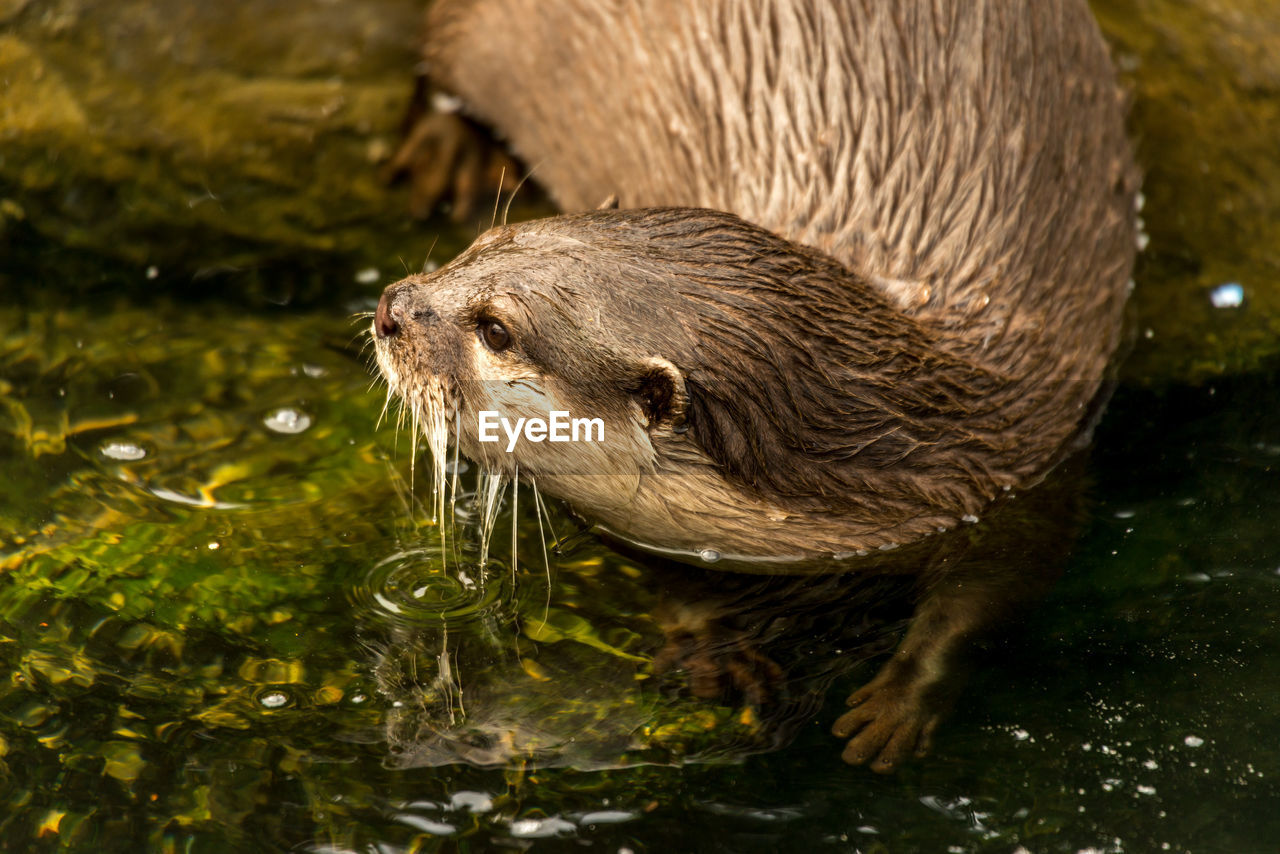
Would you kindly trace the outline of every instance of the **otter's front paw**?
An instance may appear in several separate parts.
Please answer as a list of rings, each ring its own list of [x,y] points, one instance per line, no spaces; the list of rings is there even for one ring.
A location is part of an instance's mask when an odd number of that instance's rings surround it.
[[[451,216],[456,222],[468,218],[479,200],[506,191],[512,191],[517,184],[516,163],[481,128],[456,112],[456,108],[443,109],[438,105],[427,103],[418,108],[412,108],[406,121],[407,131],[401,146],[384,168],[384,177],[388,182],[406,175],[410,182],[410,211],[417,218],[426,218],[438,204],[447,200],[452,202]]]
[[[907,678],[900,672],[902,668],[887,666],[876,678],[848,698],[847,703],[852,708],[838,718],[832,727],[834,736],[850,739],[842,753],[843,761],[853,765],[866,764],[877,773],[890,773],[908,756],[922,757],[930,750],[934,732],[950,704],[936,689],[938,685],[923,685],[920,680]]]

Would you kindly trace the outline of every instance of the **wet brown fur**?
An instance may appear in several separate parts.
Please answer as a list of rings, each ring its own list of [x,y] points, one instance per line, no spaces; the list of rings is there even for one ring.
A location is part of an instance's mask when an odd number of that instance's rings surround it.
[[[820,558],[906,543],[979,514],[1002,490],[1035,484],[1083,431],[1117,343],[1134,255],[1136,176],[1108,54],[1084,0],[698,0],[437,0],[426,53],[433,78],[506,136],[565,211],[589,210],[613,194],[622,207],[494,228],[436,274],[410,277],[385,291],[378,323],[396,322],[397,333],[379,338],[378,360],[393,389],[413,405],[436,383],[463,453],[510,475],[519,472],[621,537],[688,556],[707,546],[740,557]],[[547,456],[547,445],[511,456],[474,441],[475,412],[515,391],[607,420],[609,448]],[[891,766],[920,736],[925,702],[883,676],[837,729],[854,737],[845,758]],[[956,583],[957,592],[930,594],[888,673],[931,672],[999,606]],[[511,350],[490,354],[476,340],[476,327],[497,317],[514,336]]]
[[[735,489],[788,517],[814,513],[832,536],[809,538],[817,552],[900,543],[978,512],[1004,487],[1023,486],[1045,473],[1078,430],[1116,344],[1133,254],[1135,176],[1107,54],[1083,0],[1035,3],[843,3],[790,0],[715,0],[706,3],[503,0],[443,0],[435,5],[428,53],[432,73],[507,135],[565,209],[585,208],[616,192],[625,208],[518,226],[562,254],[558,238],[591,242],[542,299],[538,371],[568,373],[590,361],[554,323],[573,325],[582,300],[599,302],[623,375],[651,356],[667,360],[684,374],[690,437]],[[438,274],[397,287],[436,287],[467,268],[462,259]],[[502,228],[484,244],[491,254],[511,246]],[[504,258],[518,289],[520,266],[541,260]],[[692,535],[716,546],[714,523]],[[580,371],[569,383],[596,384],[599,377]],[[638,526],[614,517],[624,534]]]

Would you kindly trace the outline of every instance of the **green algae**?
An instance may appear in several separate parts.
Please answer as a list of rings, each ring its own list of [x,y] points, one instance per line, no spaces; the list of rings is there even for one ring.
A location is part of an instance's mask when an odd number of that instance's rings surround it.
[[[137,265],[190,273],[210,267],[250,266],[287,255],[386,259],[414,243],[401,196],[388,190],[376,167],[394,145],[410,88],[419,10],[413,2],[384,1],[330,8],[309,3],[215,6],[154,2],[37,4],[12,16],[0,35],[0,141],[0,195],[20,205],[36,234],[59,245],[84,248]]]
[[[485,705],[515,733],[500,762],[537,767],[540,757],[574,755],[581,767],[616,767],[762,749],[769,741],[761,723],[738,707],[658,694],[646,685],[649,655],[661,634],[647,613],[642,571],[609,572],[598,555],[526,563],[518,572],[495,566],[487,593],[474,600],[401,478],[408,463],[392,429],[374,430],[382,400],[373,392],[358,337],[343,316],[252,315],[228,306],[157,301],[143,309],[111,299],[102,304],[0,310],[0,463],[8,476],[0,489],[0,662],[11,678],[0,682],[0,831],[7,840],[45,838],[75,848],[103,833],[162,847],[170,837],[249,846],[242,823],[286,839],[272,816],[281,798],[296,800],[307,827],[326,827],[341,839],[351,814],[375,802],[368,781],[386,777],[384,743],[444,732],[456,740],[490,725]],[[297,434],[270,428],[272,412],[283,408],[305,415],[309,423]],[[465,685],[464,720],[441,716],[441,702]],[[522,553],[538,555],[537,526],[521,525]],[[448,679],[419,680],[448,663]],[[447,583],[438,595],[426,594],[434,578]],[[568,581],[553,592],[546,571]],[[334,735],[371,745],[353,750]],[[379,570],[391,559],[398,575]]]

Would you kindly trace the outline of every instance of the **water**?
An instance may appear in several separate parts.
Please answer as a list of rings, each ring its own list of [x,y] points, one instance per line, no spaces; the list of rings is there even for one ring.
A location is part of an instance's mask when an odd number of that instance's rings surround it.
[[[526,495],[515,520],[520,562],[510,562],[511,506],[501,507],[491,561],[483,565],[474,532],[483,502],[468,492],[457,507],[465,531],[442,539],[432,519],[423,461],[410,484],[408,436],[383,425],[354,314],[368,310],[395,263],[343,256],[330,266],[301,258],[287,294],[262,267],[215,275],[180,295],[156,297],[158,271],[63,247],[19,226],[0,276],[0,847],[13,850],[378,851],[505,849],[631,851],[1274,851],[1280,844],[1280,487],[1280,382],[1276,354],[1275,183],[1237,177],[1277,171],[1264,118],[1276,109],[1272,62],[1231,35],[1275,26],[1261,6],[1157,8],[1115,2],[1099,6],[1135,90],[1152,242],[1138,272],[1134,350],[1081,474],[1060,473],[1063,492],[1021,532],[1006,561],[1034,576],[1069,551],[1061,581],[1022,621],[993,639],[930,756],[886,778],[843,765],[827,728],[892,647],[903,618],[894,581],[738,577],[709,567],[681,570],[614,551],[551,508],[558,548],[549,553]],[[711,648],[663,636],[672,602],[713,602],[731,617]],[[654,656],[696,665],[709,653],[731,672],[724,700],[700,698],[687,673],[653,668]],[[1220,286],[1239,286],[1243,304],[1215,309]],[[1167,95],[1164,81],[1197,77],[1210,79]],[[1169,99],[1201,108],[1168,118]],[[911,559],[907,548],[871,559]],[[1207,174],[1187,158],[1213,157]]]

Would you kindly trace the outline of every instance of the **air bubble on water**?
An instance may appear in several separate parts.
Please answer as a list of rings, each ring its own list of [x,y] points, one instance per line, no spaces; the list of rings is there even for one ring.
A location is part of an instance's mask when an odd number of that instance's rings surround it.
[[[310,416],[300,410],[289,407],[282,407],[269,413],[264,417],[263,422],[268,429],[281,434],[298,434],[303,432],[311,426],[312,420]]]
[[[137,461],[145,458],[148,454],[145,448],[135,443],[124,441],[109,441],[100,446],[100,454],[106,458],[119,461]]]
[[[289,700],[289,695],[279,691],[274,691],[264,694],[258,698],[258,702],[264,707],[270,709],[280,708],[288,704]]]
[[[714,549],[708,548],[699,551],[699,556],[705,563],[714,563],[719,561],[722,556],[720,552]]]
[[[487,793],[463,790],[453,793],[450,799],[449,807],[454,810],[465,810],[475,813],[484,813],[493,810],[493,800]]]
[[[374,284],[378,279],[380,274],[377,268],[371,267],[359,270],[355,275],[355,282],[362,284]]]
[[[450,824],[436,821],[420,816],[407,813],[394,814],[395,820],[425,834],[433,836],[452,836],[458,832],[458,828]]]
[[[600,810],[582,815],[579,821],[583,825],[618,824],[633,820],[638,817],[637,813],[619,810]]]
[[[1230,308],[1238,308],[1243,304],[1245,295],[1243,286],[1235,282],[1229,282],[1218,286],[1210,292],[1210,300],[1213,307],[1221,309]]]
[[[575,825],[558,817],[553,816],[543,819],[530,818],[513,821],[510,825],[510,833],[517,838],[543,838],[576,831]]]

